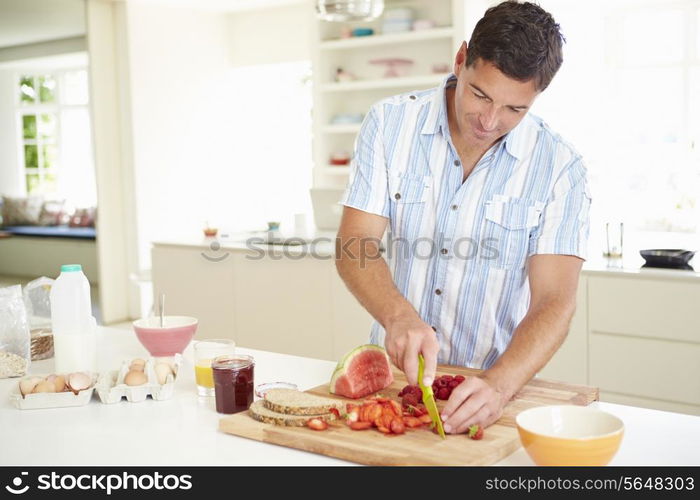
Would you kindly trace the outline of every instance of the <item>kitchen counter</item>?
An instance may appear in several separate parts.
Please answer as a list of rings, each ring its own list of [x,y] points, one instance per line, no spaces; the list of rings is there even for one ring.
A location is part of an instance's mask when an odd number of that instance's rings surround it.
[[[246,252],[258,258],[264,255],[270,255],[288,257],[292,260],[297,260],[302,256],[328,260],[334,259],[336,231],[316,231],[303,238],[283,235],[280,239],[291,241],[292,245],[270,244],[266,243],[267,233],[263,231],[225,234],[215,238],[178,238],[158,240],[151,243],[157,247],[172,247],[196,249],[213,261],[221,259],[226,252]],[[624,258],[607,258],[590,250],[588,260],[583,264],[582,275],[599,275],[633,278],[688,281],[700,283],[700,251],[690,262],[693,270],[654,268],[643,268],[644,260],[639,254],[638,250],[627,249]],[[386,235],[382,244],[386,244]]]
[[[223,434],[216,429],[220,415],[215,412],[213,398],[198,398],[194,381],[191,344],[184,354],[184,360],[173,398],[166,401],[147,400],[141,403],[102,404],[95,393],[90,404],[82,407],[39,410],[18,410],[11,406],[8,395],[18,379],[0,379],[0,421],[1,465],[277,465],[353,465],[337,459]],[[625,422],[626,430],[622,445],[611,465],[700,465],[700,449],[694,444],[700,442],[700,417],[605,403],[593,403],[597,407],[618,416]],[[322,384],[329,379],[335,366],[333,362],[241,348],[240,352],[255,356],[255,384],[282,380],[294,382],[303,390]],[[98,333],[98,363],[106,369],[117,369],[121,360],[128,357],[143,356],[147,353],[130,330],[100,327]],[[520,448],[497,465],[533,465],[526,453]],[[53,372],[53,360],[33,362],[29,373],[42,374]]]

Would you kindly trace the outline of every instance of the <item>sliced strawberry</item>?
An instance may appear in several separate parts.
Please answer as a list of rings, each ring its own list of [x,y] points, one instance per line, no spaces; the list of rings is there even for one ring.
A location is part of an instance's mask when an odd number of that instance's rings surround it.
[[[405,426],[403,420],[399,417],[395,417],[391,422],[390,427],[391,431],[395,434],[403,434],[405,431]]]
[[[419,427],[423,425],[419,418],[409,416],[407,417],[403,417],[403,421],[406,427],[410,428],[414,428]]]
[[[378,430],[383,433],[387,434],[391,433],[391,430],[388,428],[381,426],[377,428],[379,429]]]
[[[411,393],[403,396],[402,401],[402,405],[405,406],[414,406],[418,404],[419,400],[419,399],[415,394]]]
[[[476,424],[471,426],[470,426],[468,430],[468,437],[474,440],[479,440],[483,438],[484,433],[483,429],[480,425]]]
[[[339,411],[337,408],[333,407],[331,407],[329,411],[337,418],[340,419],[341,416]]]
[[[402,410],[401,406],[398,402],[394,400],[390,400],[389,403],[396,417],[397,416],[401,416],[402,414]]]
[[[350,423],[359,421],[359,415],[360,409],[356,407],[346,414],[346,420]]]
[[[349,424],[349,427],[354,430],[365,430],[372,427],[372,424],[369,422],[361,422],[357,421],[359,422],[353,422]]]
[[[357,404],[351,403],[347,403],[346,406],[346,412],[349,413],[356,409],[359,409],[359,405]]]
[[[373,422],[382,416],[382,406],[378,404],[374,405],[370,406],[367,411],[367,416],[366,420],[372,422]]]
[[[310,418],[306,423],[307,426],[312,429],[318,431],[322,431],[327,429],[328,428],[328,424],[323,420],[319,418]]]
[[[427,414],[424,414],[419,417],[417,417],[421,422],[425,424],[429,424],[432,423],[432,420],[429,414],[425,413]]]

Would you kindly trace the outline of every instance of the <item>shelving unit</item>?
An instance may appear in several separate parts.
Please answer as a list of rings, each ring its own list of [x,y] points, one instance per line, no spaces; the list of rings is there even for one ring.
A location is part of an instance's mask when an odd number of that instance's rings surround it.
[[[315,188],[345,188],[350,167],[329,166],[330,154],[335,151],[353,152],[355,138],[360,129],[360,124],[332,124],[333,115],[344,113],[366,114],[372,104],[389,96],[414,90],[421,90],[437,86],[447,75],[442,68],[436,73],[433,66],[452,67],[454,56],[464,37],[464,0],[385,0],[385,11],[398,7],[409,7],[414,11],[414,19],[430,19],[435,23],[432,29],[385,34],[381,33],[382,19],[364,23],[331,23],[314,18],[312,35],[313,91],[314,105],[313,114],[314,160],[313,184]],[[385,78],[385,67],[369,63],[372,59],[401,58],[414,60],[404,76]],[[375,30],[374,36],[341,38],[342,29],[346,28],[369,27]],[[335,77],[338,68],[353,75],[356,80],[337,82]]]

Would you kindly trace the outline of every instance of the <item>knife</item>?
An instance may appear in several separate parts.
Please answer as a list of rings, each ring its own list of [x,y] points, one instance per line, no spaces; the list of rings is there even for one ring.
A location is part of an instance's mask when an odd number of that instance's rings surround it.
[[[425,362],[423,356],[419,352],[418,359],[419,363],[418,376],[418,383],[422,393],[422,400],[430,416],[433,423],[437,428],[439,435],[444,439],[446,438],[443,426],[435,400],[433,391],[431,386],[425,386],[423,383],[424,368]]]

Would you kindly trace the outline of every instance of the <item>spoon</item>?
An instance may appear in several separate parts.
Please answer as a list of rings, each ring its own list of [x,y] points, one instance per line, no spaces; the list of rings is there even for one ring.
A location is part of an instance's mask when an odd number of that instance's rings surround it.
[[[160,296],[160,303],[159,307],[160,315],[160,327],[163,328],[164,326],[164,313],[165,295],[163,292]]]

